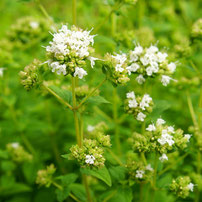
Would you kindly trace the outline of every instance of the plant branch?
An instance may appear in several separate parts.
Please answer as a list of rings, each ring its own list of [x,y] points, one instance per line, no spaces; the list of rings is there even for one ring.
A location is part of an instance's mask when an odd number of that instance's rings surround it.
[[[96,91],[98,89],[102,86],[107,79],[106,77],[102,82],[89,93],[80,103],[75,109],[79,109],[87,100],[87,99],[93,95]]]
[[[53,95],[62,103],[66,106],[71,110],[73,110],[72,106],[67,102],[61,98],[61,97],[48,87],[45,81],[44,80],[43,85],[47,91]]]

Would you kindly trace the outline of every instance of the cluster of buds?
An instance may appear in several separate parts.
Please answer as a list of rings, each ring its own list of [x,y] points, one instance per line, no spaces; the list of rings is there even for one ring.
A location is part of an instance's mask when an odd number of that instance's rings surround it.
[[[102,122],[98,123],[98,124],[94,126],[90,125],[89,124],[87,128],[89,135],[89,137],[94,139],[97,140],[97,141],[101,146],[105,147],[109,147],[111,146],[110,139],[110,135],[105,135],[105,131],[109,128],[108,127],[104,122]]]
[[[11,143],[7,144],[7,150],[9,154],[14,162],[20,163],[28,161],[31,161],[32,159],[32,155],[25,151],[23,147],[17,142],[13,142],[15,143]]]
[[[150,135],[145,134],[145,135],[140,134],[136,132],[134,132],[131,138],[128,139],[129,144],[131,145],[134,152],[149,152],[151,148],[150,147],[150,137],[151,139]]]
[[[187,147],[187,143],[190,141],[191,135],[189,134],[183,134],[183,131],[180,129],[175,130],[173,126],[169,126],[164,123],[166,123],[163,119],[159,118],[154,125],[154,123],[153,123],[149,125],[148,126],[144,135],[135,132],[131,138],[129,138],[129,142],[131,145],[134,152],[150,152],[155,151],[161,154],[160,158],[158,159],[162,162],[169,160],[166,154],[170,151],[176,148],[183,149]]]
[[[178,197],[185,198],[188,196],[189,196],[190,191],[193,192],[194,186],[194,185],[191,181],[189,176],[186,176],[182,177],[178,177],[178,178],[173,180],[171,185],[170,186],[170,190],[174,192]]]
[[[132,73],[137,74],[136,80],[139,84],[143,84],[145,82],[145,78],[159,76],[157,75],[161,76],[161,81],[162,85],[167,86],[170,82],[170,80],[174,80],[169,76],[174,73],[176,68],[176,64],[172,62],[169,63],[168,58],[167,60],[168,54],[164,52],[160,52],[157,46],[151,45],[151,46],[147,48],[143,48],[143,47],[139,45],[135,47],[133,51],[130,51],[128,61],[128,66],[127,68],[129,76]]]
[[[196,77],[189,78],[185,77],[181,77],[178,81],[178,82],[175,83],[175,86],[181,90],[184,89],[188,89],[192,88],[197,87],[200,85],[200,78],[196,76]]]
[[[105,56],[104,61],[103,68],[103,73],[105,73],[108,79],[109,80],[115,85],[122,84],[122,85],[127,83],[130,80],[127,73],[127,56],[125,53],[113,55],[107,53]]]
[[[158,159],[162,162],[166,160],[168,160],[168,158],[166,154],[169,151],[173,150],[175,146],[175,148],[179,148],[184,149],[189,141],[191,137],[191,135],[189,134],[183,134],[183,131],[180,129],[175,130],[173,126],[169,126],[164,123],[166,123],[163,119],[159,118],[158,120],[157,118],[156,124],[153,123],[149,125],[146,129],[147,131],[146,135],[149,137],[150,137],[150,150],[155,150],[161,154],[163,155]]]
[[[142,96],[135,96],[135,94],[133,91],[126,94],[126,96],[127,98],[125,102],[125,111],[130,114],[134,115],[135,118],[139,121],[143,122],[146,117],[147,112],[148,113],[151,113],[152,111],[153,102],[151,97],[147,94],[146,94]]]
[[[74,26],[72,26],[70,30],[67,25],[63,25],[61,29],[57,32],[53,34],[53,39],[46,48],[47,55],[48,59],[48,64],[52,71],[53,72],[55,72],[60,75],[61,74],[66,75],[70,74],[74,77],[78,76],[78,78],[82,79],[83,77],[87,75],[87,71],[83,69],[87,66],[87,61],[91,61],[90,62],[92,69],[97,59],[91,56],[94,51],[93,47],[92,46],[94,42],[94,35],[90,35],[90,31],[85,31]]]
[[[193,38],[197,38],[201,39],[202,37],[202,18],[198,19],[194,24],[193,23],[192,30],[191,34]]]
[[[81,85],[83,86],[78,86],[75,88],[75,92],[77,99],[82,99],[86,96],[95,89],[93,88],[91,88],[87,85]],[[70,85],[68,86],[62,86],[63,89],[66,89],[70,91],[71,90],[71,86]],[[93,94],[93,96],[98,96],[99,94],[99,89],[97,89]]]
[[[13,58],[12,57],[11,51],[12,47],[12,43],[8,40],[7,39],[3,39],[1,40],[0,41],[0,67],[4,66],[8,66],[12,61]]]
[[[18,48],[23,48],[23,49],[28,47],[34,43],[48,39],[48,31],[50,31],[51,27],[51,26],[50,22],[45,19],[41,18],[38,18],[36,19],[32,17],[23,17],[25,18],[18,19],[16,23],[15,24],[11,26],[11,28],[8,33],[8,37],[11,42],[13,42],[13,45]]]
[[[35,59],[32,63],[24,68],[24,71],[20,71],[19,75],[21,80],[21,83],[28,92],[30,90],[39,83],[39,79],[38,75],[39,71],[39,67],[41,63],[39,60]]]
[[[136,161],[130,158],[127,161],[126,167],[131,180],[134,181],[140,182],[142,181],[146,181],[150,180],[153,174],[154,169],[151,166],[151,164],[146,165],[146,166],[140,161]]]
[[[54,165],[52,164],[48,166],[46,167],[48,168],[41,170],[40,169],[37,173],[36,183],[40,185],[41,186],[49,187],[52,184],[53,180],[53,174],[55,173],[56,169]]]
[[[73,145],[70,149],[71,152],[70,159],[76,159],[81,166],[81,167],[98,168],[103,167],[104,165],[105,159],[103,155],[104,155],[104,150],[99,144],[96,140],[86,139],[83,140],[83,144],[80,148],[79,145]]]

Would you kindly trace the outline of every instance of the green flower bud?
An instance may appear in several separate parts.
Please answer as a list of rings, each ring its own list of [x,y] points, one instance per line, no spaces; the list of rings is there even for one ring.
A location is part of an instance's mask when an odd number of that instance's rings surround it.
[[[47,167],[47,168],[43,170],[39,170],[37,173],[36,183],[40,185],[41,186],[50,187],[51,183],[52,185],[53,179],[53,174],[55,173],[56,169],[54,165],[52,164],[48,166]]]
[[[184,176],[186,177],[178,177],[177,179],[173,180],[171,185],[170,186],[170,190],[174,192],[178,197],[185,198],[189,195],[190,191],[193,191],[194,185],[195,184],[192,184],[189,176]]]
[[[33,157],[32,156],[32,155],[25,151],[23,147],[18,143],[17,142],[15,143],[10,143],[6,145],[6,148],[13,161],[17,162],[18,163],[22,163],[27,161],[31,161]]]

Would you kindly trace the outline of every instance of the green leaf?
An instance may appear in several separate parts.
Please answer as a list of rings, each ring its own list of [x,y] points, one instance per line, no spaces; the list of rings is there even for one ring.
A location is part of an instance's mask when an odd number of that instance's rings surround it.
[[[76,174],[72,173],[70,174],[69,174],[62,176],[57,177],[57,179],[60,179],[62,183],[63,189],[64,190],[58,189],[56,190],[57,200],[60,202],[64,201],[69,195],[70,191],[70,185],[75,182],[78,177]]]
[[[64,189],[62,190],[58,189],[56,190],[57,200],[60,202],[64,201],[69,195],[70,191],[70,188],[68,187],[64,187]]]
[[[93,170],[86,168],[81,168],[81,172],[84,174],[88,175],[93,176],[101,180],[107,184],[109,186],[113,185],[112,184],[111,179],[111,177],[109,173],[107,168],[106,167],[102,167],[104,168],[101,168],[97,170]]]
[[[75,182],[78,177],[78,175],[73,173],[72,173],[70,174],[69,174],[62,176],[57,177],[57,179],[60,179],[62,183],[63,186],[67,186]]]
[[[70,154],[65,154],[60,156],[64,157],[62,158],[69,159]]]
[[[79,199],[82,201],[86,201],[86,194],[84,186],[80,184],[74,183],[70,185],[70,189],[73,194]]]
[[[105,201],[107,198],[107,202],[132,202],[133,198],[132,189],[129,187],[118,187],[118,188],[114,190],[110,190],[106,192],[99,197],[100,200],[98,201]]]
[[[125,179],[126,169],[125,167],[119,166],[112,166],[114,167],[110,167],[109,170],[110,174],[112,178],[113,179],[119,181],[121,181]]]
[[[72,93],[70,91],[62,89],[57,86],[52,85],[50,86],[49,87],[49,88],[62,98],[64,100],[69,103],[73,102],[72,101]]]
[[[86,103],[97,104],[95,105],[102,104],[107,104],[111,103],[104,98],[105,97],[99,96],[92,96],[94,97],[90,97],[86,102]]]

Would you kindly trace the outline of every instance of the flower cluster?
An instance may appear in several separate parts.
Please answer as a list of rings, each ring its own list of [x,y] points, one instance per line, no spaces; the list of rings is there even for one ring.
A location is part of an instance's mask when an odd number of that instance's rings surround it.
[[[26,66],[24,69],[24,71],[20,71],[19,74],[21,81],[21,83],[27,91],[31,90],[32,88],[38,84],[39,80],[38,74],[39,72],[39,67],[41,63],[39,60],[35,59],[31,64]]]
[[[159,160],[163,162],[163,161],[168,160],[166,153],[171,150],[175,147],[183,149],[186,147],[192,135],[186,134],[183,135],[183,131],[181,129],[175,130],[173,126],[169,126],[164,123],[166,123],[163,119],[159,118],[158,120],[157,118],[156,124],[153,123],[149,125],[146,129],[147,131],[147,135],[151,137],[150,138],[151,150],[154,149],[162,154],[161,158],[160,156],[159,159]]]
[[[170,186],[170,190],[174,192],[175,192],[175,195],[176,193],[178,197],[185,198],[189,195],[190,191],[193,192],[194,186],[193,182],[192,184],[190,178],[191,177],[185,176],[183,177],[178,177],[177,179],[173,180],[171,185]]]
[[[38,41],[43,41],[48,39],[48,34],[46,33],[52,29],[51,25],[49,21],[42,18],[37,18],[29,17],[30,16],[18,19],[16,23],[11,26],[11,28],[7,34],[10,41],[13,42],[14,47],[21,48],[25,48],[30,47],[35,43],[40,42]]]
[[[193,25],[192,28],[192,32],[191,33],[193,38],[200,38],[198,39],[202,38],[202,18],[198,19]]]
[[[110,139],[110,135],[105,135],[105,131],[106,131],[108,127],[107,126],[104,122],[102,122],[98,123],[98,124],[94,126],[90,125],[88,125],[87,129],[89,133],[90,138],[92,138],[96,140],[97,140],[97,141],[101,146],[105,147],[109,147],[111,146]]]
[[[50,68],[51,68],[52,72],[56,72],[57,74],[61,74],[66,75],[70,74],[75,77],[77,76],[81,79],[88,74],[87,73],[84,69],[85,68],[87,59],[91,63],[91,67],[93,67],[97,58],[92,57],[91,54],[92,54],[94,50],[93,50],[92,46],[94,42],[94,35],[90,35],[90,31],[85,31],[74,26],[72,26],[70,30],[66,25],[63,25],[61,29],[57,32],[53,34],[53,39],[46,48],[48,59],[49,57],[48,64]]]
[[[143,48],[143,47],[139,45],[135,47],[133,51],[130,51],[129,56],[129,65],[127,68],[129,76],[132,72],[139,75],[135,78],[139,84],[141,84],[145,82],[145,78],[150,77],[154,77],[158,75],[162,76],[161,77],[161,83],[165,86],[167,86],[170,82],[170,80],[174,80],[169,76],[174,73],[176,68],[176,64],[172,62],[169,63],[168,58],[167,60],[168,54],[164,52],[160,52],[157,46],[151,45],[151,46],[147,48]]]
[[[133,114],[135,118],[139,121],[143,122],[146,117],[147,112],[148,113],[151,113],[152,111],[153,102],[151,97],[147,94],[146,94],[142,96],[138,96],[136,97],[134,92],[133,91],[126,94],[126,96],[127,98],[125,102],[125,109],[127,113],[132,114]]]
[[[56,169],[54,165],[52,164],[48,166],[46,167],[48,168],[41,170],[40,169],[37,173],[36,183],[40,185],[40,186],[44,186],[48,187],[52,184],[53,180],[53,174],[55,173]]]
[[[150,180],[153,174],[154,169],[151,166],[151,164],[146,165],[146,166],[140,161],[136,161],[130,158],[129,158],[127,162],[126,167],[128,170],[129,175],[131,180],[134,181],[134,180],[138,182],[145,181],[146,181]]]
[[[130,80],[127,73],[127,56],[125,53],[113,55],[107,53],[105,56],[104,60],[103,69],[103,73],[105,73],[108,79],[115,85],[121,84],[125,84]]]
[[[166,123],[163,119],[159,118],[154,125],[154,123],[153,123],[149,125],[146,129],[146,130],[145,134],[134,133],[132,137],[128,139],[130,143],[131,143],[133,151],[137,152],[148,152],[155,151],[160,153],[161,155],[159,158],[160,161],[163,162],[168,160],[167,153],[169,151],[173,150],[174,148],[178,148],[182,149],[186,148],[191,136],[190,134],[183,134],[183,132],[181,129],[175,130],[173,126],[169,126],[164,123]]]
[[[7,150],[13,161],[17,162],[18,163],[26,162],[27,161],[31,161],[32,159],[32,155],[25,151],[23,147],[17,142],[13,142],[15,143],[11,143],[7,144]]]
[[[79,145],[73,145],[70,149],[71,152],[70,159],[76,159],[82,167],[99,168],[104,166],[105,159],[103,155],[104,155],[104,149],[101,147],[100,146],[96,140],[86,139],[83,140],[83,144],[80,148]]]

